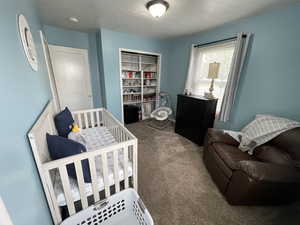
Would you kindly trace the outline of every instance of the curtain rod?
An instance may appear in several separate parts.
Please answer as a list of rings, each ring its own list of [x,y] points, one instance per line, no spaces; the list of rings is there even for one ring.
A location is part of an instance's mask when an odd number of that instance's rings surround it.
[[[217,43],[229,41],[237,39],[237,36],[232,37],[228,38],[215,41],[205,43],[201,44],[198,44],[194,46],[196,48],[208,45],[216,44]],[[243,39],[244,38],[248,36],[245,34],[242,35]]]

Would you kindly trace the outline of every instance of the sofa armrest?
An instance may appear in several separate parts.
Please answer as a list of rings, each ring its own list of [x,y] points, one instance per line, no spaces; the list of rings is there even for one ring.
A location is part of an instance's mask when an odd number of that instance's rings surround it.
[[[252,178],[257,181],[273,182],[280,183],[299,183],[300,185],[300,170],[296,169],[295,167],[276,164],[268,163],[257,161],[240,161],[238,164],[238,168]]]
[[[222,143],[235,146],[239,146],[239,142],[238,142],[233,138],[229,135],[223,132],[225,131],[217,129],[211,128],[209,128],[207,134],[207,138],[208,144],[218,143]]]

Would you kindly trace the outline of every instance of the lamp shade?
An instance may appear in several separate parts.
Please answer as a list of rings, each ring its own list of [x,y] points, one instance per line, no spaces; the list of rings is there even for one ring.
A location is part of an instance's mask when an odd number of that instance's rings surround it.
[[[214,62],[215,63],[211,63],[209,64],[209,68],[208,77],[206,77],[210,79],[214,79],[218,78],[219,71],[220,65],[220,63]]]

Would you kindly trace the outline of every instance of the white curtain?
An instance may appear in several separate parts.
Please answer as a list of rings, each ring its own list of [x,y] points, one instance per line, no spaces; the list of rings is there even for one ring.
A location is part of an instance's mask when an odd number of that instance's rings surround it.
[[[185,88],[186,90],[194,95],[204,95],[204,92],[207,92],[210,85],[211,80],[207,79],[208,69],[209,63],[217,61],[221,63],[219,78],[215,80],[214,95],[219,99],[217,109],[218,119],[221,121],[228,121],[231,109],[234,102],[240,76],[245,60],[249,43],[250,34],[241,33],[237,35],[237,39],[233,41],[211,45],[207,47],[199,48],[192,46],[190,57],[188,73]]]
[[[251,34],[249,33],[239,33],[237,37],[237,41],[235,49],[231,67],[226,86],[220,112],[219,119],[219,120],[224,122],[229,120],[230,115],[232,107],[234,104],[238,87],[240,78],[245,62],[249,45]]]
[[[192,92],[195,87],[195,86],[197,83],[195,80],[197,76],[195,76],[195,74],[199,75],[201,63],[202,53],[201,49],[199,48],[194,47],[194,44],[191,49],[190,57],[189,66],[185,88],[188,92]]]
[[[204,96],[205,92],[209,91],[211,80],[207,78],[209,69],[209,64],[215,62],[220,63],[220,68],[218,77],[215,81],[214,86],[214,96],[219,99],[217,106],[217,114],[220,112],[222,101],[231,64],[235,47],[236,41],[232,41],[200,48],[195,48],[193,47],[191,51],[189,71],[188,77],[186,83],[186,89],[194,95]]]

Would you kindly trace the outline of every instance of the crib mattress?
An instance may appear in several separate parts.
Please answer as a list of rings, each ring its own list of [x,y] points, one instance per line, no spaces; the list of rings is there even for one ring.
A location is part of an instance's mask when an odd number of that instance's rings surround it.
[[[106,127],[98,127],[94,128],[90,128],[82,130],[81,132],[85,139],[87,151],[93,151],[117,143],[113,136]],[[54,174],[53,180],[54,188],[56,196],[57,202],[59,206],[66,206],[66,201],[62,185],[58,172]],[[102,167],[102,160],[100,155],[95,158],[95,166],[96,164],[98,190],[100,191],[104,190],[104,183]],[[113,153],[107,153],[108,173],[108,179],[109,185],[114,185],[113,158]],[[80,200],[80,194],[78,186],[76,179],[69,177],[70,182],[70,186],[73,200],[76,201]],[[124,155],[123,151],[119,150],[118,154],[119,170],[119,179],[120,181],[124,180]],[[91,183],[85,183],[85,195],[89,196],[93,194],[93,189]],[[130,161],[128,164],[128,175],[132,177],[132,164]]]

